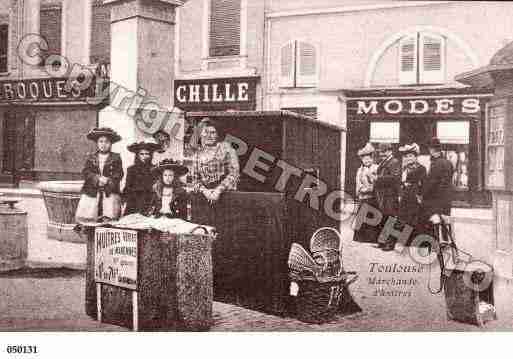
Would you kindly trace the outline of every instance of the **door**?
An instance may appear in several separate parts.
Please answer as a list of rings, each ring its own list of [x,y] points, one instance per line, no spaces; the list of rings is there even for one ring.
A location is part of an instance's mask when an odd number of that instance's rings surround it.
[[[33,170],[34,166],[35,138],[35,114],[30,111],[15,111],[6,113],[4,120],[3,164],[2,173],[10,176],[14,185],[18,187],[20,180],[34,180],[34,175]]]

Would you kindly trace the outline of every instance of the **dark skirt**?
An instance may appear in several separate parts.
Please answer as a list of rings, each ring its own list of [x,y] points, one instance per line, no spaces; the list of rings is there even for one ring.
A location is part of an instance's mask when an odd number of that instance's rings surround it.
[[[355,230],[354,233],[353,240],[358,242],[371,243],[377,243],[377,239],[379,235],[380,231],[380,225],[372,226],[363,222],[359,230]],[[370,199],[360,200],[360,205],[366,204],[374,207],[378,208],[377,201],[373,198]]]

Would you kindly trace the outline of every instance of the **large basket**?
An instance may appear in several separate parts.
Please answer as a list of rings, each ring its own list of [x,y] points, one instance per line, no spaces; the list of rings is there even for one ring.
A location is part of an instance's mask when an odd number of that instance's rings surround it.
[[[323,282],[308,280],[297,281],[299,289],[295,301],[296,318],[307,323],[320,324],[329,322],[334,320],[337,314],[343,312],[345,302],[352,302],[347,286],[354,281],[356,277],[348,283],[346,274],[331,281]]]
[[[315,253],[321,251],[341,251],[342,250],[341,246],[342,242],[340,233],[335,229],[331,227],[321,227],[315,231],[310,240],[310,252]]]

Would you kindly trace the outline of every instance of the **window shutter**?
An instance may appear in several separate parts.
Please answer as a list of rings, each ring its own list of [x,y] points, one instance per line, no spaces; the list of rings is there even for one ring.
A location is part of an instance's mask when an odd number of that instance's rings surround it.
[[[90,63],[110,63],[110,51],[111,41],[110,10],[108,6],[102,6],[102,0],[95,0],[93,4],[92,11],[91,41],[90,50]]]
[[[291,42],[281,47],[280,62],[280,87],[294,87],[295,67],[295,42]]]
[[[415,84],[417,81],[417,45],[416,36],[410,36],[404,38],[400,40],[399,45],[399,81],[401,85],[408,84]]]
[[[8,26],[9,25],[3,24],[1,25],[0,26],[0,73],[7,72],[8,72]]]
[[[45,38],[48,44],[48,50],[42,54],[43,58],[47,57],[54,54],[61,54],[61,42],[62,20],[62,8],[60,4],[53,4],[49,5],[42,5],[40,12],[40,35]]]
[[[240,21],[241,7],[240,0],[211,0],[210,15],[210,50],[209,54],[213,57],[230,56],[240,55]]]
[[[297,58],[297,87],[313,87],[317,85],[318,81],[318,72],[317,51],[316,47],[312,44],[304,42],[299,41],[296,49],[297,53],[296,60]]]
[[[420,74],[420,83],[441,83],[445,82],[444,55],[444,40],[442,37],[432,34],[421,34],[420,39],[420,57],[421,61]]]

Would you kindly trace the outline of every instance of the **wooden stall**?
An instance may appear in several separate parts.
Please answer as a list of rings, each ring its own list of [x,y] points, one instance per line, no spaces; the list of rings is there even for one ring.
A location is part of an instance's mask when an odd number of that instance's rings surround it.
[[[226,193],[213,208],[196,196],[192,203],[192,222],[215,226],[219,233],[213,248],[214,299],[280,315],[286,314],[289,287],[287,258],[291,243],[296,242],[308,247],[310,237],[317,228],[327,226],[339,228],[340,188],[342,128],[332,126],[286,111],[257,112],[253,111],[238,111],[234,112],[207,112],[187,113],[186,117],[192,131],[197,122],[207,116],[216,123],[220,137],[233,144],[239,155],[241,175],[238,191]],[[193,134],[189,131],[185,146]]]

